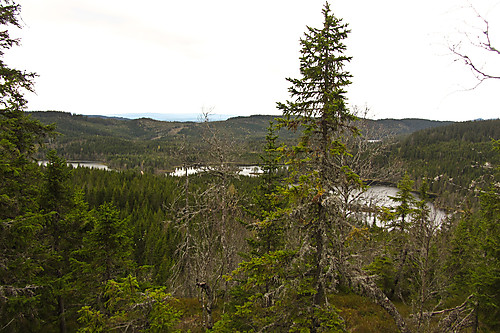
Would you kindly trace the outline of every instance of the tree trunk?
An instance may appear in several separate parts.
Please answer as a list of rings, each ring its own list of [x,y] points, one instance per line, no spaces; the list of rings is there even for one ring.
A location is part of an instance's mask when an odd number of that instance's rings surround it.
[[[59,329],[60,333],[66,333],[67,331],[65,316],[65,309],[64,300],[62,296],[60,294],[57,298],[58,304],[58,309],[59,325]]]
[[[213,325],[212,309],[215,302],[212,292],[210,288],[207,283],[203,282],[196,282],[196,287],[197,285],[200,289],[201,287],[202,295],[202,306],[204,311],[206,311],[206,319],[203,324],[206,329],[212,329]],[[205,295],[206,297],[206,303],[205,300]]]
[[[396,295],[402,300],[402,295],[400,290],[399,283],[402,277],[403,273],[404,266],[405,264],[408,251],[409,250],[405,247],[403,251],[402,252],[400,265],[399,263],[398,268],[394,282],[394,285],[390,292],[390,297],[393,298],[395,294]]]

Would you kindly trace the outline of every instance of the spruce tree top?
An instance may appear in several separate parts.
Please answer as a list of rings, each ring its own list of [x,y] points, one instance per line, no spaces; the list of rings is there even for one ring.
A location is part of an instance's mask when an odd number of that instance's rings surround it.
[[[321,128],[321,132],[335,132],[347,127],[356,118],[346,107],[345,87],[350,84],[351,75],[343,67],[352,59],[344,54],[346,47],[343,41],[350,31],[344,23],[333,15],[327,1],[322,12],[324,17],[323,28],[319,29],[308,27],[304,37],[300,39],[301,48],[300,71],[302,78],[298,79],[286,78],[292,85],[289,89],[292,100],[285,103],[278,103],[278,108],[282,111],[284,125],[291,129],[296,129],[300,126],[304,126],[305,133],[315,132]]]

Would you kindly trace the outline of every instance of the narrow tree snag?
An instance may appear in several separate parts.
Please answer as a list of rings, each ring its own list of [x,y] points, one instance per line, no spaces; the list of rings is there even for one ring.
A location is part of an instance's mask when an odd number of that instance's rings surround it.
[[[65,309],[64,300],[62,296],[60,294],[57,298],[58,304],[59,328],[60,333],[66,333],[67,331],[65,315]]]
[[[403,271],[407,256],[408,250],[409,249],[405,246],[403,250],[401,255],[401,259],[398,266],[396,276],[394,280],[394,285],[390,292],[390,297],[392,298],[395,294],[400,300],[404,300],[401,293],[401,289],[399,283],[403,275]]]
[[[214,304],[214,300],[212,291],[208,284],[205,282],[200,282],[196,281],[196,286],[200,288],[202,291],[202,295],[204,294],[206,295],[206,301],[205,303],[205,298],[203,295],[202,298],[202,306],[204,311],[206,311],[206,321],[204,321],[204,325],[207,329],[211,329],[213,326],[212,308]]]

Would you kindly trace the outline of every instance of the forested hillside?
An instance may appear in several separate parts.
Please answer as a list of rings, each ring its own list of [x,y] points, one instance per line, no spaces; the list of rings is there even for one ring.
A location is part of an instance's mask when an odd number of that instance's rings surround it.
[[[492,140],[500,139],[500,119],[492,120],[473,121],[450,124],[446,126],[418,131],[396,142],[391,149],[391,159],[402,159],[405,170],[419,183],[421,179],[427,178],[432,192],[440,194],[438,201],[445,207],[450,204],[455,204],[466,197],[470,192],[480,191],[483,186],[492,181],[489,177],[494,166],[500,164],[500,157],[493,147]]]
[[[57,129],[61,136],[49,145],[69,160],[97,160],[107,163],[111,168],[123,170],[137,168],[150,172],[159,172],[172,170],[172,168],[187,163],[203,163],[207,159],[206,152],[206,142],[215,134],[222,139],[233,143],[227,147],[226,153],[230,162],[253,164],[258,162],[259,147],[263,144],[266,133],[266,129],[273,116],[257,116],[237,118],[233,118],[223,122],[174,122],[158,121],[146,118],[133,120],[72,115],[67,112],[35,112],[29,113],[35,118],[46,124],[57,123]],[[283,141],[292,138],[293,134],[283,132]]]
[[[199,165],[208,162],[207,144],[211,136],[217,135],[221,141],[232,142],[224,147],[228,162],[239,164],[258,164],[270,120],[276,122],[276,116],[256,116],[231,118],[225,121],[209,122],[169,122],[146,119],[135,120],[81,116],[63,112],[30,112],[34,118],[46,124],[55,124],[60,135],[48,145],[68,160],[99,160],[118,170],[139,169],[143,171],[161,173],[183,165]],[[498,162],[498,157],[492,149],[491,140],[499,137],[500,120],[489,120],[458,123],[433,121],[418,119],[390,119],[378,120],[362,119],[359,126],[363,139],[384,141],[385,158],[379,157],[381,174],[372,174],[373,178],[395,184],[405,169],[419,185],[421,179],[427,178],[432,192],[439,195],[438,200],[443,207],[454,203],[466,194],[470,186],[483,182],[482,178],[491,166]],[[298,138],[298,133],[282,130],[277,131],[281,143],[289,144]],[[391,176],[387,176],[387,165],[395,166]]]
[[[105,162],[112,168],[120,170],[138,168],[151,172],[161,172],[185,164],[186,160],[192,163],[203,163],[207,156],[203,153],[206,149],[203,143],[213,134],[233,143],[227,147],[228,161],[239,164],[255,164],[259,162],[259,147],[263,146],[269,121],[276,121],[277,116],[257,116],[231,118],[225,121],[205,122],[167,122],[144,118],[134,120],[76,115],[64,112],[48,111],[46,112],[30,112],[31,116],[45,124],[56,124],[57,130],[61,135],[48,146],[69,160],[95,160]],[[383,120],[373,120],[365,119],[365,139],[370,140],[379,140],[394,136],[408,134],[420,129],[447,125],[449,122],[430,121],[421,119]],[[297,138],[297,133],[280,130],[278,132],[281,142],[288,143]],[[182,157],[178,154],[182,150]]]
[[[496,332],[500,331],[500,146],[498,120],[449,124],[404,136],[396,135],[441,123],[419,120],[389,120],[388,127],[379,126],[385,121],[359,120],[347,104],[346,94],[352,76],[344,68],[350,60],[344,43],[349,34],[348,26],[333,14],[327,2],[322,11],[324,22],[320,28],[309,27],[300,42],[300,78],[290,78],[289,100],[278,103],[281,118],[271,123],[270,116],[239,117],[222,122],[186,123],[161,122],[148,119],[131,120],[76,116],[59,112],[27,113],[24,92],[33,91],[34,74],[14,69],[0,61],[0,332],[398,332]],[[398,183],[390,202],[366,197],[368,179]],[[115,171],[70,167],[64,157],[115,162]],[[19,5],[0,0],[0,24],[18,27]],[[201,163],[211,166],[206,172],[175,177],[159,171],[174,165],[192,166]],[[431,190],[438,192],[442,186],[447,192],[449,214],[438,214],[432,209]],[[258,161],[263,173],[253,177],[240,175],[235,162]],[[4,51],[17,44],[7,30],[0,34],[0,60]],[[63,135],[56,135],[54,126],[43,124],[55,122]],[[39,166],[38,158],[48,161]]]

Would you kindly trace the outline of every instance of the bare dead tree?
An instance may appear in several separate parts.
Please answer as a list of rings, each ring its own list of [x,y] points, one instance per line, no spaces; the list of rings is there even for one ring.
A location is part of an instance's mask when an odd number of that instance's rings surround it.
[[[208,174],[206,186],[193,190],[186,174],[184,188],[186,197],[183,207],[177,214],[176,222],[182,238],[178,248],[176,265],[174,269],[173,282],[180,291],[187,295],[193,295],[196,287],[204,315],[203,326],[209,329],[213,324],[212,312],[228,287],[223,277],[235,269],[240,261],[238,253],[243,250],[245,233],[244,227],[237,221],[240,214],[239,199],[233,182],[238,176],[238,171],[234,165],[228,161],[231,146],[209,122],[209,112],[203,112],[203,133],[202,137],[207,160],[202,168],[204,173],[198,177],[204,177]]]

